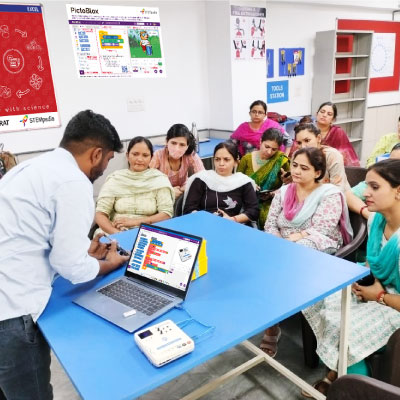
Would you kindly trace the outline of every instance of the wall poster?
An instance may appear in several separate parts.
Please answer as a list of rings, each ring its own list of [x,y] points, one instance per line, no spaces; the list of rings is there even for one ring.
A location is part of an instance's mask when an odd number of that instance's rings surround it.
[[[235,6],[231,4],[231,40],[232,58],[235,60],[264,60],[266,55],[265,38],[265,28],[266,8]]]
[[[36,4],[0,4],[0,112],[0,132],[19,131],[56,127],[60,126],[60,122],[54,90],[44,26],[42,5]]]
[[[158,7],[103,6],[67,4],[67,11],[78,74],[81,78],[96,77],[107,77],[154,78],[166,76],[165,59],[162,47],[160,19]]]
[[[304,63],[305,57],[305,48],[279,48],[279,54],[278,52],[279,62],[279,76],[294,77],[301,75],[304,75],[305,69]]]

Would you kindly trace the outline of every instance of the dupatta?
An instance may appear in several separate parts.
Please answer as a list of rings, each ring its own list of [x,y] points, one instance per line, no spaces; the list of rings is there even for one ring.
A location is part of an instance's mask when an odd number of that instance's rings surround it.
[[[370,230],[367,245],[367,260],[373,275],[380,280],[383,285],[390,285],[394,286],[398,293],[400,290],[399,257],[400,253],[399,242],[400,232],[399,228],[390,238],[385,246],[381,247],[382,238],[386,224],[386,221],[383,215],[378,212],[374,215]]]
[[[307,197],[304,202],[298,203],[296,196],[296,183],[292,183],[281,187],[281,199],[283,211],[286,219],[289,220],[294,227],[301,227],[306,220],[311,219],[322,200],[326,197],[333,194],[339,193],[342,201],[342,210],[339,222],[340,229],[343,239],[344,244],[348,244],[352,240],[353,232],[351,226],[346,202],[343,194],[338,187],[332,184],[322,184],[311,193]]]
[[[346,132],[341,128],[339,126],[333,125],[329,131],[326,137],[322,140],[321,145],[325,145],[333,147],[340,151],[342,153],[345,166],[361,166],[357,155],[347,136]]]
[[[135,194],[144,193],[163,188],[168,188],[171,194],[172,199],[175,199],[174,191],[167,176],[158,170],[153,168],[149,168],[141,172],[135,172],[128,169],[117,170],[108,176],[100,191],[98,198],[105,197],[129,197]]]
[[[202,170],[195,174],[190,177],[187,182],[184,194],[182,208],[183,209],[186,201],[187,195],[189,192],[191,185],[196,178],[198,178],[206,184],[209,189],[218,192],[228,192],[236,189],[248,183],[251,183],[255,191],[256,189],[256,185],[253,179],[244,174],[240,172],[236,172],[229,176],[223,176],[219,175],[216,171],[212,170]]]
[[[282,166],[289,159],[286,155],[280,151],[277,151],[268,161],[268,162],[261,167],[255,172],[250,176],[259,186],[261,190],[272,190],[274,187]]]

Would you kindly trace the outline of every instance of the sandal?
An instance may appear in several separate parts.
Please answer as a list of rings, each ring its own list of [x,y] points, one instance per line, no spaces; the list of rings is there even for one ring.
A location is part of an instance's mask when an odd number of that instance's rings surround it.
[[[278,347],[277,345],[279,340],[281,336],[281,330],[279,326],[277,327],[279,332],[275,335],[269,335],[265,333],[262,339],[260,346],[259,346],[261,350],[262,350],[268,355],[273,358],[276,356]]]
[[[313,384],[313,387],[318,391],[324,395],[327,396],[330,386],[333,382],[333,380],[332,380],[328,377],[329,373],[323,379],[319,380]],[[304,397],[309,398],[314,398],[313,396],[304,390],[303,389],[301,393]]]

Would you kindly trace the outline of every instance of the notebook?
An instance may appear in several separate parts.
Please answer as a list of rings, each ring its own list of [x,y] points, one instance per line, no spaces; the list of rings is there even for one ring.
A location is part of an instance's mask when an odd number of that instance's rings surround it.
[[[92,290],[75,299],[75,303],[128,331],[133,332],[184,301],[186,297],[194,268],[201,245],[202,238],[190,234],[141,223],[124,276],[98,289]]]

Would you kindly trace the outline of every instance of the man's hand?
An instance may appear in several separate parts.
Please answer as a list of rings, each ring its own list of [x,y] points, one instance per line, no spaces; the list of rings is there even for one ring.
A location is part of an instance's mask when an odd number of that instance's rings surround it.
[[[105,258],[105,260],[99,261],[100,265],[99,275],[105,274],[114,270],[121,266],[129,260],[130,256],[123,256],[118,253],[117,248],[117,242],[113,239],[110,245],[109,243],[109,248]]]
[[[99,260],[100,260],[104,259],[108,251],[108,244],[106,243],[101,243],[99,239],[105,235],[102,233],[98,233],[91,242],[88,252],[89,255]]]

